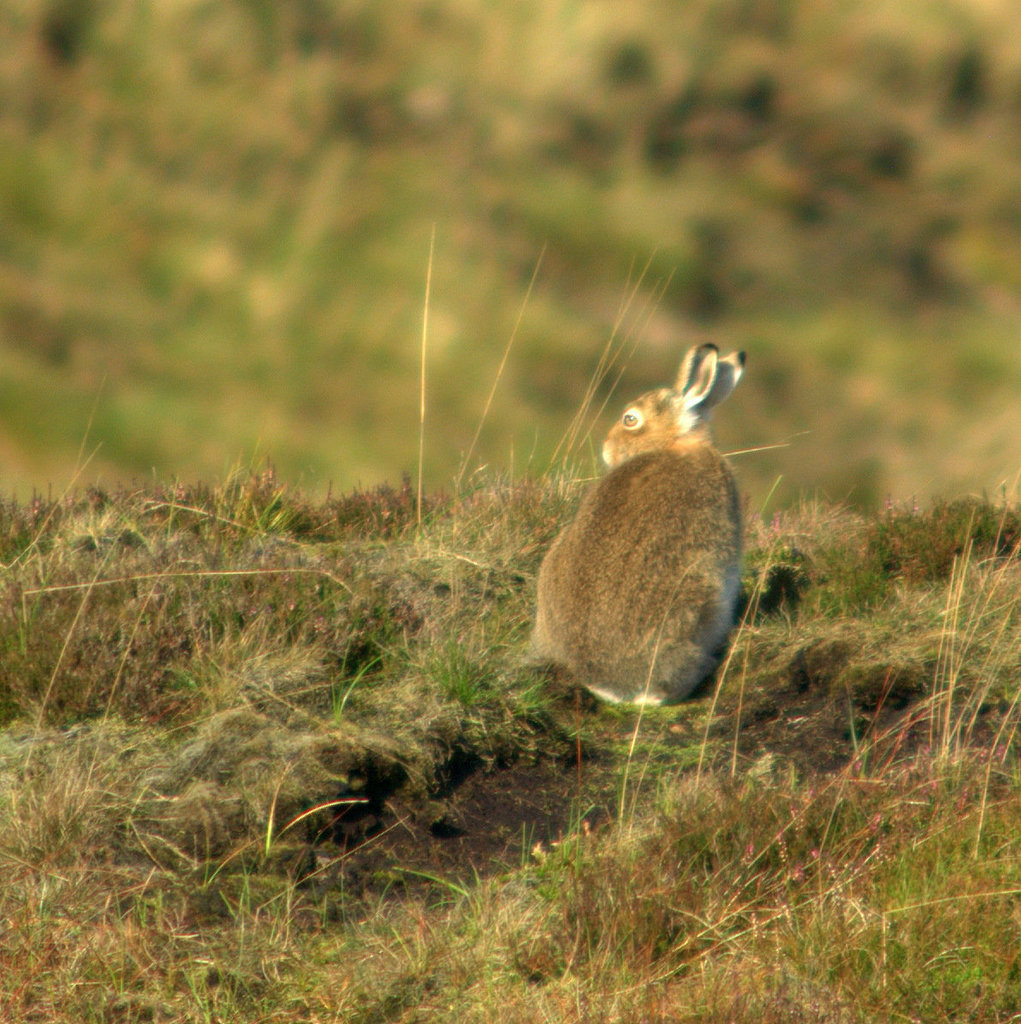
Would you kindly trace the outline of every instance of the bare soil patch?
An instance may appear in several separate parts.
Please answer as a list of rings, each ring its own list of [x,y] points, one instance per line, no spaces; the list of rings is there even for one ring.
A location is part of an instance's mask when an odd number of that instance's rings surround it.
[[[414,801],[398,793],[386,801],[379,814],[353,820],[343,814],[338,817],[332,837],[339,855],[330,874],[342,879],[348,894],[385,889],[392,892],[418,886],[424,881],[444,880],[456,884],[518,868],[536,847],[548,849],[573,830],[594,828],[611,817],[613,804],[609,777],[592,775],[583,764],[580,779],[577,766],[554,761],[489,768],[468,766],[433,799]],[[319,844],[319,856],[329,847]]]

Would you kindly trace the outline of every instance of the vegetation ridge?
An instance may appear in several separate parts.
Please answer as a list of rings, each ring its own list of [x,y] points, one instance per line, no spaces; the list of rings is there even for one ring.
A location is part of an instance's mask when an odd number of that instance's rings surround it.
[[[539,560],[581,493],[570,477],[513,480],[477,475],[470,490],[418,499],[410,483],[315,500],[284,486],[268,470],[210,486],[160,486],[0,504],[0,976],[0,1018],[6,1021],[505,1021],[1008,1022],[1021,1006],[1021,794],[1017,754],[1021,657],[1021,509],[972,499],[862,512],[811,503],[766,519],[748,510],[745,598],[730,654],[716,679],[683,705],[655,710],[608,706],[523,663]]]

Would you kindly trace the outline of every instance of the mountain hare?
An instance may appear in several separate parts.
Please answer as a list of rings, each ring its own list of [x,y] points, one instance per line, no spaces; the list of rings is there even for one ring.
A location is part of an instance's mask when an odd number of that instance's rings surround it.
[[[735,617],[741,550],[741,513],[732,469],[712,445],[707,422],[710,411],[728,396],[744,373],[744,352],[721,358],[715,345],[705,344],[686,353],[675,387],[647,392],[629,406],[607,436],[602,453],[610,472],[589,489],[574,520],[558,535],[539,569],[537,610],[531,653],[535,661],[566,666],[576,681],[606,700],[658,703],[683,700],[715,669]]]

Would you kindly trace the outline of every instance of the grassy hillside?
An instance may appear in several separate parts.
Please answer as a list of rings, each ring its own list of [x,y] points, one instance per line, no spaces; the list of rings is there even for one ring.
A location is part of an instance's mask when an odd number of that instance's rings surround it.
[[[881,0],[873,4],[760,2],[595,3],[447,0],[138,3],[133,0],[11,0],[0,12],[0,487],[23,496],[89,481],[204,479],[268,453],[284,478],[317,494],[397,480],[417,462],[419,352],[430,236],[435,231],[429,323],[426,477],[436,488],[483,462],[509,472],[547,466],[612,337],[617,342],[627,396],[671,378],[683,348],[705,338],[749,350],[754,373],[719,428],[728,449],[792,442],[741,467],[757,500],[781,477],[781,506],[814,489],[868,507],[887,497],[1011,489],[1021,458],[1018,402],[1021,240],[1021,11],[1011,3]],[[597,388],[594,415],[619,375],[614,368]]]
[[[339,1021],[764,1022],[1009,1021],[1021,1005],[1021,791],[1018,774],[1021,513],[1016,505],[973,501],[893,507],[867,515],[815,503],[763,520],[749,513],[743,618],[720,678],[684,705],[644,713],[605,706],[522,664],[538,562],[579,495],[566,477],[511,483],[489,474],[459,495],[417,502],[409,486],[309,500],[266,474],[209,487],[88,492],[71,499],[0,504],[0,1015],[6,1022]]]

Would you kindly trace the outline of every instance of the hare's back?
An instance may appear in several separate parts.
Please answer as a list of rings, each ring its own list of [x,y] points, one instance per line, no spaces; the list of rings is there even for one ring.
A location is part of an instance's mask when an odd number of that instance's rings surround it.
[[[600,551],[608,558],[647,556],[657,548],[714,551],[724,557],[736,556],[741,544],[737,489],[730,469],[723,457],[707,444],[680,450],[666,450],[639,455],[616,468],[593,487],[584,500],[574,525],[579,531],[578,541],[592,554]]]

